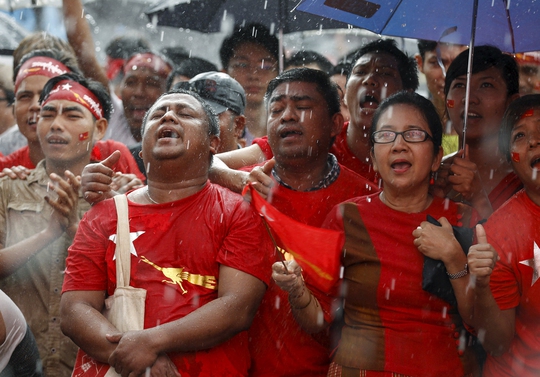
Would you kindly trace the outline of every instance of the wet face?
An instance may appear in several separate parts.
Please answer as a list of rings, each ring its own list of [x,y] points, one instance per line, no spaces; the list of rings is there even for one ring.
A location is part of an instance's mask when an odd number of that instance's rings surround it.
[[[511,163],[514,170],[519,177],[528,193],[531,198],[536,198],[536,203],[540,205],[540,114],[540,110],[534,109],[530,115],[522,117],[516,124],[511,132],[510,143],[510,149]]]
[[[340,98],[340,105],[341,103],[340,109],[345,121],[349,121],[350,119],[350,115],[347,106],[345,102],[345,97],[346,79],[346,75],[336,74],[331,76],[331,80],[338,85],[340,89],[338,89],[339,94]]]
[[[520,82],[519,89],[520,95],[540,93],[540,66],[536,64],[519,63],[519,76]]]
[[[238,118],[241,116],[237,116],[233,111],[227,109],[227,110],[223,112],[218,115],[218,119],[220,128],[220,143],[218,148],[217,153],[221,153],[234,150],[238,148],[238,140],[242,134],[243,128],[243,121],[241,125],[238,122]]]
[[[437,50],[425,52],[424,60],[418,55],[418,68],[425,76],[428,89],[436,103],[444,104],[444,93],[445,75],[439,64],[437,56]],[[447,44],[439,44],[438,47],[440,51],[441,61],[447,71],[450,65],[457,55],[467,48],[466,46]]]
[[[29,143],[35,143],[39,142],[36,130],[40,108],[39,105],[39,98],[44,86],[49,79],[48,77],[36,75],[34,76],[29,76],[22,81],[15,94],[15,101],[14,105],[15,111],[15,117],[20,131],[27,139]]]
[[[266,48],[259,44],[251,42],[245,42],[236,47],[227,67],[227,73],[233,78],[239,82],[244,89],[246,94],[247,107],[256,107],[263,105],[264,96],[269,82],[278,75],[278,62]]]
[[[435,156],[433,149],[433,143],[431,139],[414,143],[405,141],[402,135],[398,135],[394,141],[386,144],[375,144],[372,151],[372,156],[374,169],[379,173],[384,183],[384,190],[401,190],[413,193],[415,189],[419,194],[425,194],[429,187],[430,174],[438,169],[442,156],[442,151]],[[421,130],[426,132],[431,136],[429,127],[422,113],[415,107],[409,105],[400,104],[389,107],[380,117],[376,126],[378,131],[386,131],[403,132],[409,130]]]
[[[402,81],[398,68],[398,63],[394,57],[386,53],[378,53],[374,52],[365,54],[357,60],[353,68],[347,84],[346,93],[345,97],[350,116],[352,126],[357,127],[362,127],[367,132],[371,126],[372,117],[380,102],[393,94],[403,90]]]
[[[142,149],[142,157],[146,164],[154,164],[159,161],[174,160],[181,158],[195,165],[199,162],[208,165],[210,153],[214,153],[219,139],[214,136],[209,136],[209,129],[207,117],[201,104],[192,96],[185,94],[175,93],[160,98],[150,109],[144,131]]]
[[[467,117],[467,140],[476,140],[491,135],[497,135],[505,110],[514,97],[508,97],[507,92],[507,85],[503,78],[499,69],[492,67],[488,69],[471,75],[471,84],[469,106]],[[452,124],[458,135],[462,134],[465,115],[466,75],[457,77],[451,84],[447,97],[446,107]]]
[[[121,85],[121,94],[125,115],[132,133],[136,140],[141,141],[140,130],[144,115],[161,94],[165,91],[166,77],[158,74],[154,71],[146,67],[140,67],[135,70],[129,70],[125,75]]]
[[[317,90],[316,84],[303,82],[290,82],[279,84],[270,96],[268,107],[268,141],[278,163],[288,160],[309,159],[320,157],[326,158],[329,149],[333,138],[339,133],[342,123],[342,117],[338,114],[339,120],[330,116],[324,98]]]
[[[39,119],[37,126],[37,131],[42,150],[48,161],[52,161],[58,164],[63,164],[70,165],[79,162],[88,162],[91,151],[95,141],[99,140],[102,137],[105,130],[100,122],[96,122],[90,111],[79,103],[66,100],[53,100],[46,103],[41,109]]]

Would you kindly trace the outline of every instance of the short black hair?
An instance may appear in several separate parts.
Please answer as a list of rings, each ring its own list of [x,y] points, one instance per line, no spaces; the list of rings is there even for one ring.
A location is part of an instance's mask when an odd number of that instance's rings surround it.
[[[178,65],[190,57],[190,54],[184,47],[180,46],[167,46],[169,47],[165,47],[161,48],[160,53],[165,56],[176,65]]]
[[[87,79],[81,75],[71,72],[54,77],[48,80],[44,87],[39,99],[40,104],[44,102],[48,97],[51,91],[57,83],[63,80],[67,80],[74,81],[85,87],[94,94],[100,103],[103,109],[103,118],[109,120],[112,108],[112,104],[108,90],[99,82],[89,79]]]
[[[300,67],[311,64],[315,64],[323,71],[329,74],[333,67],[333,64],[325,57],[323,55],[311,50],[301,50],[294,53],[291,57],[286,60],[285,65],[285,69],[291,66]]]
[[[330,116],[340,112],[340,101],[337,84],[330,80],[330,76],[326,73],[322,71],[308,68],[295,68],[283,72],[269,82],[265,96],[267,104],[273,92],[278,86],[284,83],[297,82],[303,82],[316,84],[317,91],[322,95],[325,100]]]
[[[23,64],[28,60],[34,57],[48,57],[56,60],[60,62],[66,66],[72,72],[80,76],[84,76],[83,75],[79,68],[75,57],[63,51],[54,49],[46,49],[42,50],[36,50],[31,52],[27,54],[22,57],[19,64],[14,70],[13,78],[13,82],[15,82],[19,71]]]
[[[409,56],[399,49],[395,40],[389,39],[379,39],[369,43],[358,50],[352,62],[353,67],[362,56],[369,53],[385,53],[394,57],[398,64],[397,68],[401,78],[402,84],[404,90],[416,91],[418,87],[419,83],[417,65],[414,58]]]
[[[434,41],[425,40],[419,39],[417,44],[419,52],[419,54],[424,60],[426,52],[434,51],[437,47],[438,43]]]
[[[141,131],[141,135],[144,134],[144,130],[150,113],[156,103],[162,98],[169,95],[176,94],[186,94],[196,99],[201,105],[204,111],[206,116],[209,129],[209,136],[219,136],[220,130],[218,116],[207,103],[207,102],[195,92],[188,90],[175,88],[164,93],[158,98],[146,113],[143,119],[142,124]]]
[[[529,94],[521,97],[511,102],[506,111],[503,117],[499,131],[499,136],[498,140],[499,144],[499,150],[509,163],[511,161],[510,148],[512,131],[516,124],[523,116],[526,112],[532,109],[536,110],[540,110],[540,94]]]
[[[263,25],[256,23],[251,23],[244,26],[236,26],[234,32],[228,37],[224,39],[219,52],[223,69],[228,69],[229,62],[234,54],[234,50],[241,44],[249,42],[258,44],[262,46],[278,61],[279,59],[279,42],[276,36],[270,33],[270,30]]]
[[[382,102],[377,109],[373,117],[369,138],[372,149],[374,145],[373,138],[373,134],[377,131],[376,126],[381,116],[389,107],[402,104],[416,108],[423,116],[430,129],[434,147],[434,153],[438,154],[442,143],[442,139],[443,129],[441,121],[437,111],[432,102],[417,93],[408,91],[401,91],[389,97]]]
[[[471,73],[474,74],[481,72],[493,67],[498,69],[506,83],[507,89],[507,98],[519,92],[519,71],[517,63],[511,55],[503,53],[499,48],[493,46],[486,45],[474,47],[474,56]],[[459,77],[467,74],[468,68],[468,61],[469,49],[462,51],[453,61],[448,69],[445,81],[444,93],[447,97],[451,85],[454,80]]]
[[[176,76],[185,76],[191,79],[195,76],[201,73],[212,71],[218,71],[217,66],[207,60],[200,58],[196,57],[192,57],[181,62],[169,75],[167,79],[166,86],[167,90],[170,90],[173,82]]]
[[[337,75],[343,75],[348,77],[350,75],[352,68],[351,62],[347,62],[343,61],[344,62],[338,62],[332,69],[329,73],[330,76]]]
[[[143,37],[136,34],[129,34],[116,37],[109,42],[106,47],[105,50],[106,55],[114,59],[126,59],[130,56],[136,53],[142,53],[150,51],[151,49],[150,43]]]

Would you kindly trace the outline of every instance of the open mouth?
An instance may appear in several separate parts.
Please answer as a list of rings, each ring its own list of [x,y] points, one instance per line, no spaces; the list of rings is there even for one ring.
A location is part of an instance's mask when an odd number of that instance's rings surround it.
[[[301,131],[297,130],[284,130],[278,135],[282,138],[286,138],[290,136],[294,136],[296,135],[300,136],[304,134]]]
[[[67,145],[68,143],[68,141],[62,138],[56,137],[50,137],[46,139],[49,144],[60,145]]]
[[[162,129],[158,134],[158,139],[166,138],[170,138],[177,139],[180,137],[179,133],[172,129],[167,129],[169,128],[165,129]]]
[[[361,105],[362,108],[367,109],[377,109],[379,105],[379,100],[375,97],[371,95],[366,95],[360,105]]]
[[[538,156],[531,161],[531,166],[533,169],[540,170],[540,156]]]
[[[410,162],[406,161],[399,161],[392,163],[391,166],[392,169],[397,172],[403,172],[409,169],[412,165]]]

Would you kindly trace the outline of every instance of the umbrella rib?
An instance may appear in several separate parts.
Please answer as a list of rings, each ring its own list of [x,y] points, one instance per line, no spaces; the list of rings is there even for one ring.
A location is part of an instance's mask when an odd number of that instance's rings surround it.
[[[512,49],[514,53],[518,51],[516,51],[515,43],[514,34],[511,20],[509,7],[507,6],[505,6],[505,8],[506,16],[510,33],[511,37]],[[507,0],[504,2],[507,3]]]
[[[380,33],[381,35],[395,14],[397,10],[400,6],[403,1],[404,0],[399,0],[399,1],[396,6],[390,17],[389,16],[385,23],[381,29]]]

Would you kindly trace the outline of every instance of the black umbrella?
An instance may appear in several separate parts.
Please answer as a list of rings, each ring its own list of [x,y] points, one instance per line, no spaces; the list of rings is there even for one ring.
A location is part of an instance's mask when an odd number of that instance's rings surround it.
[[[162,0],[158,0],[145,11],[151,21],[159,26],[169,26],[193,30],[207,33],[220,32],[222,21],[232,16],[236,25],[242,25],[255,22],[266,26],[271,32],[278,35],[280,46],[280,51],[282,51],[283,34],[301,31],[314,30],[348,28],[347,24],[326,18],[307,14],[294,10],[301,0]],[[279,65],[281,70],[283,66],[283,59],[281,55]]]
[[[234,17],[235,24],[245,24],[255,22],[265,25],[272,31],[280,31],[287,33],[310,30],[348,28],[347,24],[319,16],[311,15],[294,10],[301,0],[164,0],[160,0],[149,6],[145,12],[152,21],[157,21],[157,25],[184,28],[209,33],[221,31],[221,21],[228,16]]]

